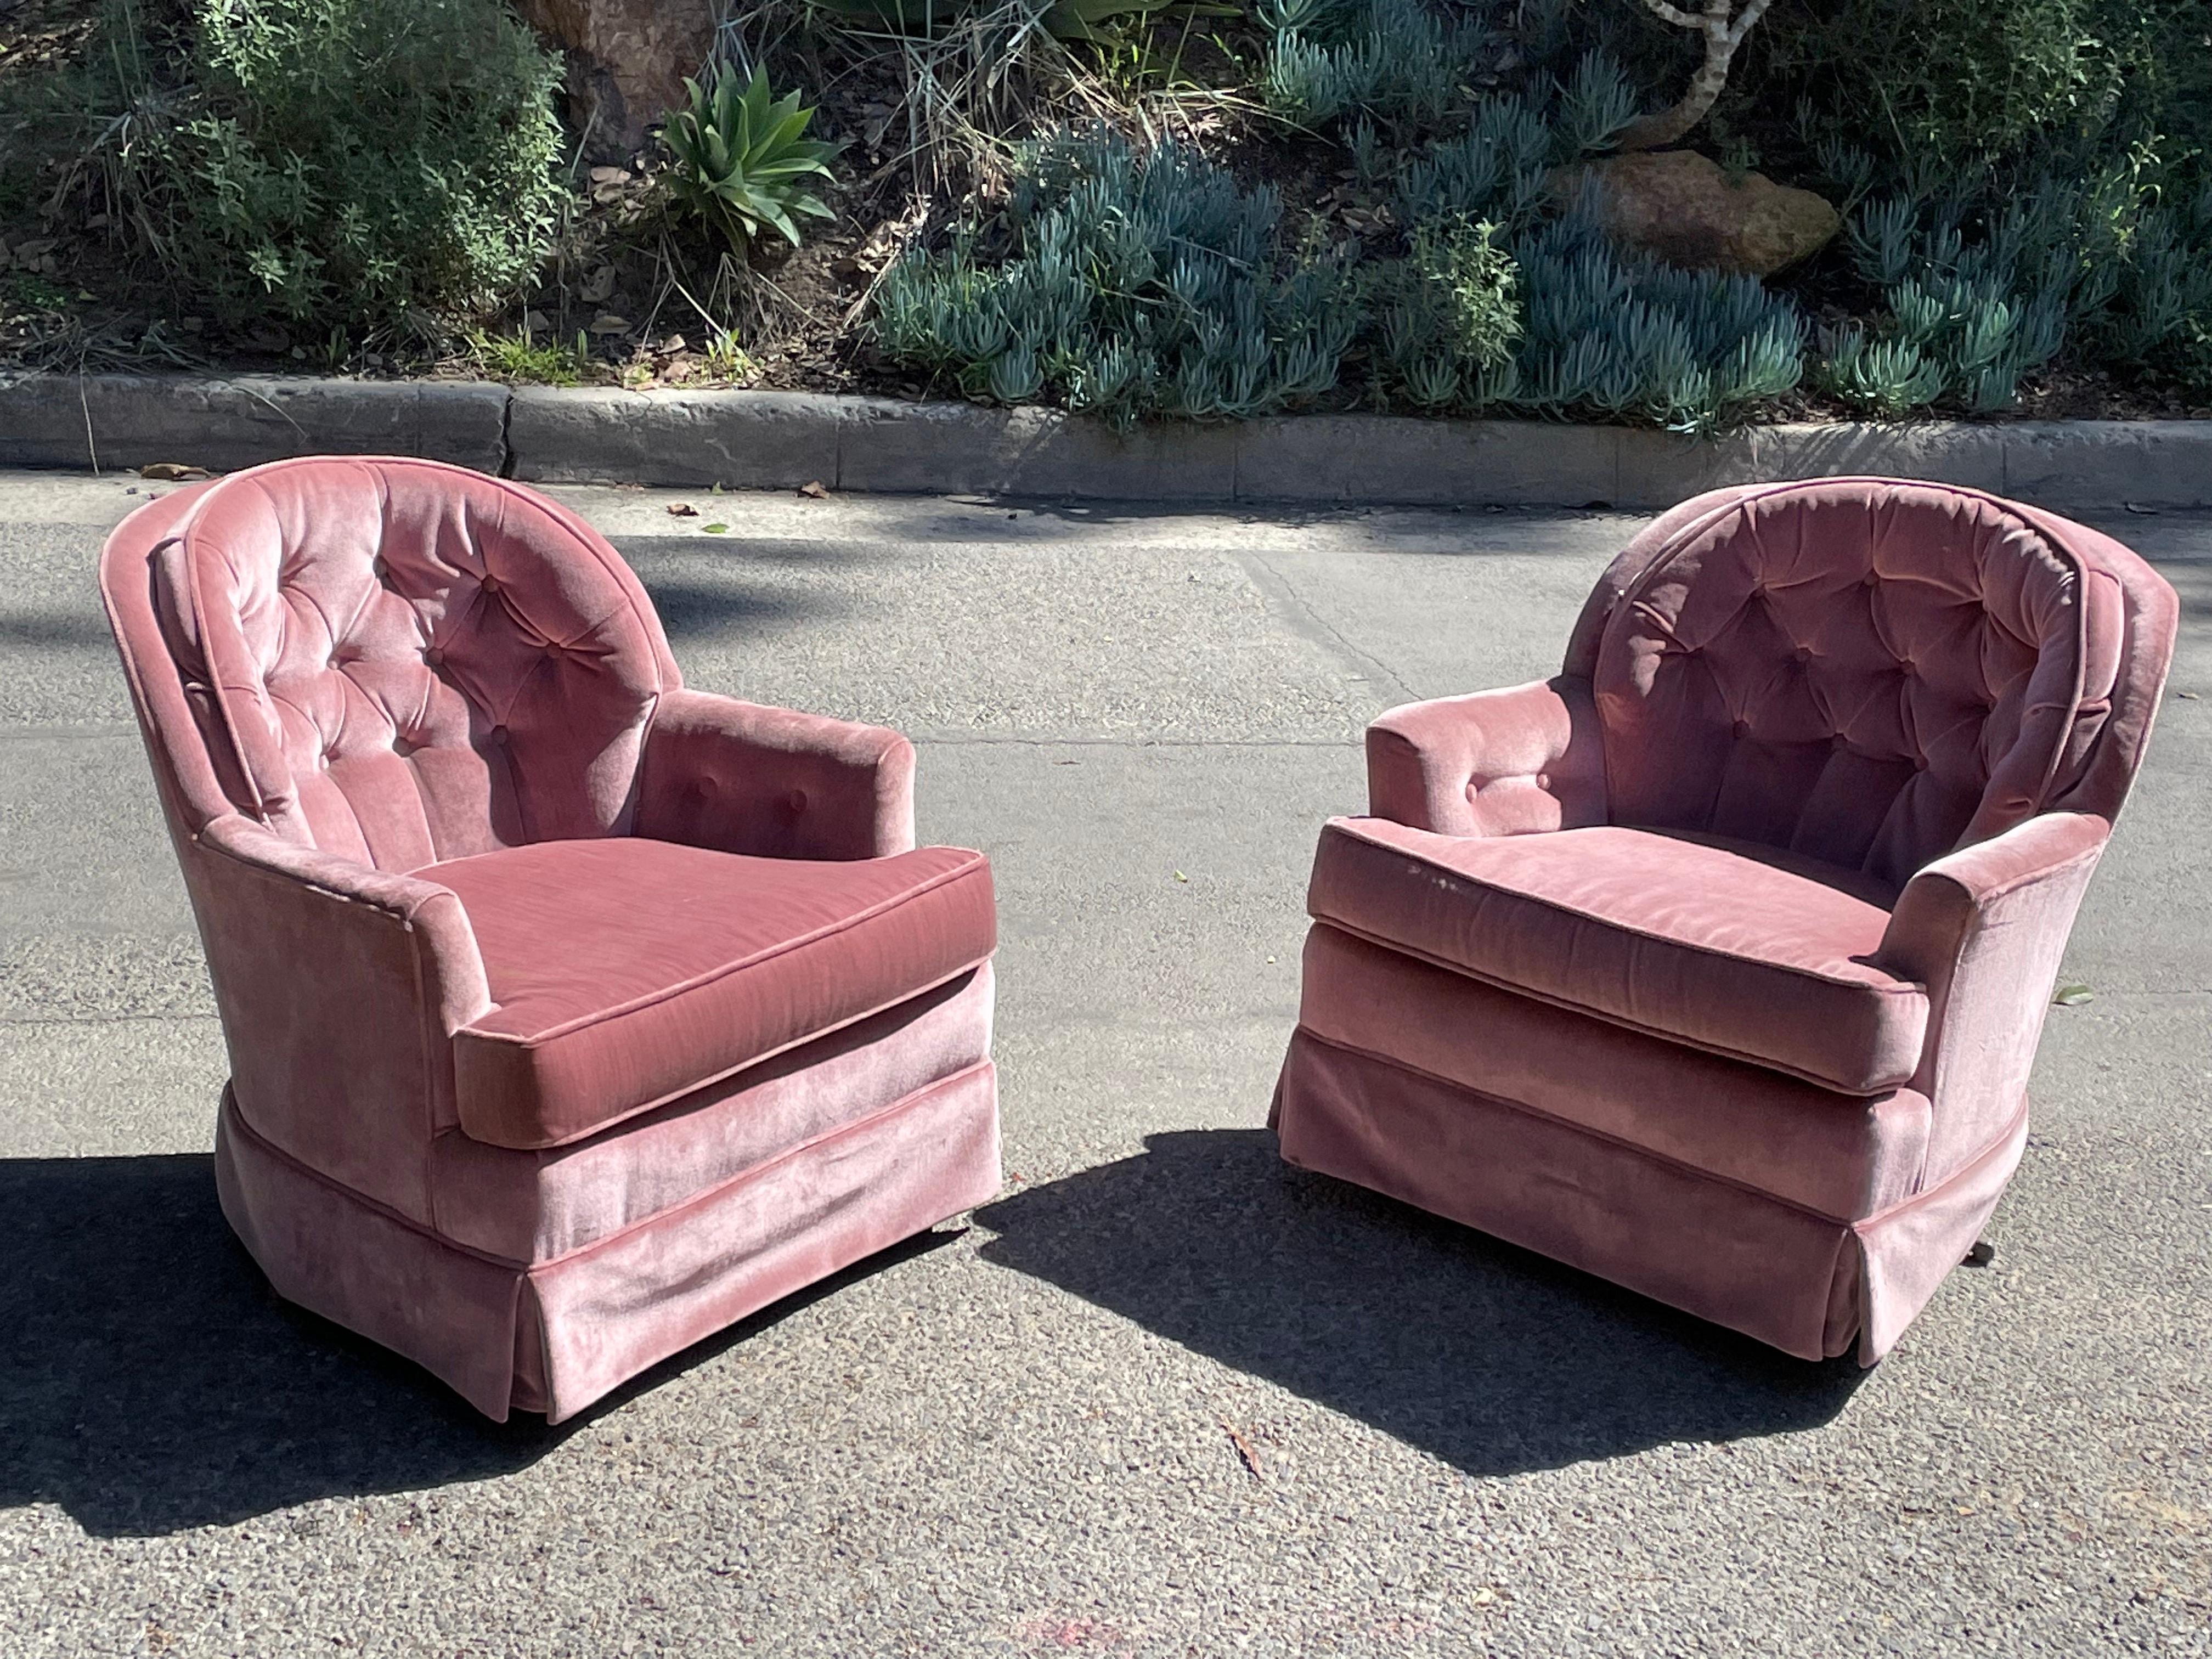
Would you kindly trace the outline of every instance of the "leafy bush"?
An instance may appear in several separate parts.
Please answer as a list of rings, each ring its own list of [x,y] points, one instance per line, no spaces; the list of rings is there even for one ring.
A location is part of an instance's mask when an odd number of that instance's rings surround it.
[[[1413,226],[1417,257],[1427,227],[1478,220],[1498,228],[1516,265],[1527,325],[1511,363],[1486,368],[1478,382],[1461,377],[1460,404],[1499,404],[1555,416],[1577,413],[1704,432],[1735,421],[1749,404],[1791,391],[1803,375],[1805,324],[1795,304],[1749,278],[1679,270],[1613,246],[1581,203],[1558,214],[1548,184],[1551,161],[1583,147],[1591,129],[1588,114],[1563,97],[1551,118],[1521,96],[1507,94],[1482,100],[1463,136],[1433,143],[1409,161],[1400,177],[1396,215]],[[1386,333],[1384,356],[1410,399],[1425,404],[1423,387],[1442,392],[1451,377],[1432,355],[1417,373],[1398,363]]]
[[[1127,24],[1157,16],[1181,18],[1237,15],[1243,8],[1211,0],[1036,0],[1034,15],[1036,26],[1057,40],[1113,46],[1127,45]],[[994,0],[810,0],[817,14],[849,27],[927,36],[989,8]]]
[[[1999,413],[2015,404],[2021,378],[2054,360],[2071,337],[2104,362],[2184,380],[2191,378],[2197,343],[2212,327],[2212,191],[2168,205],[2137,171],[2121,167],[2085,181],[2047,178],[1992,210],[1958,198],[1925,204],[1901,194],[1870,201],[1852,215],[1848,238],[1859,274],[1884,294],[1875,337],[1856,325],[1832,337],[1822,380],[1847,401],[1881,415],[1948,402],[1972,413]]]
[[[1272,191],[1242,191],[1225,172],[1173,142],[1140,155],[1118,136],[1066,133],[1024,148],[1017,159],[1004,258],[986,264],[972,227],[941,257],[911,251],[887,270],[878,289],[873,332],[887,359],[953,375],[964,393],[1012,404],[1049,393],[1124,427],[1144,415],[1162,414],[1204,420],[1258,416],[1329,390],[1358,326],[1358,310],[1344,273],[1327,261],[1289,256],[1279,239],[1279,203]]]
[[[1524,331],[1516,263],[1493,241],[1494,226],[1458,219],[1416,226],[1406,258],[1381,264],[1367,275],[1368,299],[1376,343],[1377,377],[1382,387],[1425,411],[1478,410],[1503,400],[1518,382],[1513,353]]]
[[[1592,218],[1577,210],[1522,239],[1515,250],[1528,311],[1528,333],[1519,353],[1516,404],[1547,415],[1589,414],[1607,420],[1642,420],[1680,431],[1707,432],[1735,421],[1749,404],[1785,394],[1798,385],[1804,371],[1805,320],[1792,301],[1767,292],[1755,278],[1681,270],[1614,248]]]
[[[802,240],[795,216],[832,218],[831,210],[812,192],[811,179],[831,177],[829,164],[837,146],[804,137],[815,112],[802,108],[796,91],[773,101],[765,73],[757,69],[742,84],[733,67],[720,65],[706,87],[687,77],[688,108],[675,113],[663,134],[675,163],[667,178],[676,200],[713,225],[741,258],[764,226],[775,229],[795,248]]]
[[[136,144],[113,158],[116,185],[127,216],[171,276],[225,314],[273,311],[291,320],[343,325],[386,323],[413,309],[479,309],[520,288],[545,253],[561,198],[552,173],[559,141],[551,101],[556,67],[532,35],[494,0],[198,0],[189,33],[194,79],[152,89],[139,112],[160,110]]]
[[[1480,31],[1462,25],[1448,27],[1421,0],[1281,0],[1262,11],[1263,24],[1272,24],[1272,46],[1262,73],[1261,91],[1270,109],[1291,120],[1315,129],[1354,115],[1365,115],[1395,123],[1423,124],[1438,121],[1450,110],[1486,38]]]

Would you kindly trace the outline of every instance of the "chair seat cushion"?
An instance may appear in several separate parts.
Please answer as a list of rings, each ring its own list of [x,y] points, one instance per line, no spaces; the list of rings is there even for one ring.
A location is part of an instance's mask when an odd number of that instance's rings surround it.
[[[1358,935],[1510,990],[1859,1096],[1882,1092],[1909,1082],[1918,1066],[1929,1014],[1925,988],[1873,965],[1895,893],[1877,878],[1754,844],[1612,826],[1497,837],[1449,837],[1376,818],[1338,819],[1324,829],[1310,893],[1310,914]]]
[[[455,1035],[455,1085],[459,1125],[473,1139],[520,1150],[562,1145],[942,983],[988,959],[995,944],[992,878],[982,854],[934,847],[880,859],[832,862],[749,857],[631,837],[538,842],[425,866],[415,873],[457,894],[474,929],[495,1007]]]

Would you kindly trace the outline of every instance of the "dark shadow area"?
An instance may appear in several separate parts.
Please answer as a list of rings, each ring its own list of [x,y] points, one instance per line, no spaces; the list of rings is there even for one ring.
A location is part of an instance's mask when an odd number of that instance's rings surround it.
[[[208,1155],[0,1161],[0,1205],[9,1239],[0,1265],[0,1507],[54,1502],[94,1535],[153,1535],[236,1521],[319,1498],[425,1489],[513,1472],[530,1465],[597,1419],[854,1280],[958,1237],[951,1232],[927,1233],[835,1275],[653,1367],[579,1417],[554,1428],[529,1414],[492,1424],[420,1367],[276,1297],[220,1214]]]
[[[834,544],[727,543],[693,536],[684,538],[621,537],[617,546],[647,592],[672,643],[720,639],[726,642],[791,629],[810,620],[832,617],[847,608],[844,601],[825,584],[795,582],[793,566],[820,568],[867,562]],[[701,513],[711,517],[719,505],[702,502]],[[743,509],[733,501],[727,510],[734,515]]]
[[[1504,1475],[1620,1455],[1668,1442],[1724,1440],[1814,1428],[1839,1415],[1864,1374],[1850,1358],[1811,1365],[1492,1238],[1370,1193],[1280,1164],[1272,1133],[1258,1130],[1174,1132],[1147,1137],[1147,1154],[1091,1170],[987,1206],[975,1218],[1000,1235],[981,1248],[985,1260],[1041,1278],[1208,1357],[1362,1420],[1475,1475]]]
[[[103,617],[95,609],[86,614],[26,610],[0,611],[0,644],[46,647],[97,647],[112,648],[112,636]]]
[[[672,574],[647,565],[637,571],[672,644],[793,627],[833,609],[814,596],[799,604],[788,591],[769,592],[749,585],[734,576],[729,579]]]

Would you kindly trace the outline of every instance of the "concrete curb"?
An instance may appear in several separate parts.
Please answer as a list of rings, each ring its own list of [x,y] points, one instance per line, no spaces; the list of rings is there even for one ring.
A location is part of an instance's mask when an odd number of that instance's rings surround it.
[[[0,466],[129,467],[169,460],[226,470],[301,453],[422,455],[528,481],[788,489],[816,480],[843,491],[997,495],[1093,500],[1662,507],[1719,484],[1863,473],[1942,479],[2072,509],[2212,507],[2212,422],[1812,424],[1759,428],[1710,443],[1640,429],[1507,421],[1449,422],[1367,415],[1289,416],[1228,426],[1149,425],[1127,435],[1054,410],[782,392],[523,388],[461,381],[384,382],[263,377],[37,375],[0,380]]]

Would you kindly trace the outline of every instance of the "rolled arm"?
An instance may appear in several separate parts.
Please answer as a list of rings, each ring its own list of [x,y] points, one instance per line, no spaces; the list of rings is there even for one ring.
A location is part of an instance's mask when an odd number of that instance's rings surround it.
[[[1601,740],[1589,684],[1578,677],[1563,676],[1545,682],[1401,706],[1383,714],[1367,729],[1366,739],[1370,813],[1415,828],[1451,836],[1501,836],[1588,826],[1606,822],[1606,791]]]
[[[185,868],[230,1048],[234,1097],[248,1127],[299,1161],[422,1220],[430,1220],[422,1151],[431,1135],[456,1123],[450,1036],[492,1006],[473,930],[458,896],[446,888],[297,845],[235,813],[212,821],[185,849]]]
[[[1927,984],[1931,1006],[1927,1044],[1915,1085],[1929,1096],[1933,1109],[1929,1179],[1937,1181],[2006,1133],[2021,1109],[2038,1041],[2075,913],[2111,833],[2109,822],[2094,815],[2050,811],[1936,860],[1913,876],[1894,907],[1875,961],[1887,971]]]
[[[664,696],[647,735],[641,775],[635,832],[647,837],[756,856],[852,860],[910,850],[915,845],[912,745],[897,732],[685,690]]]

